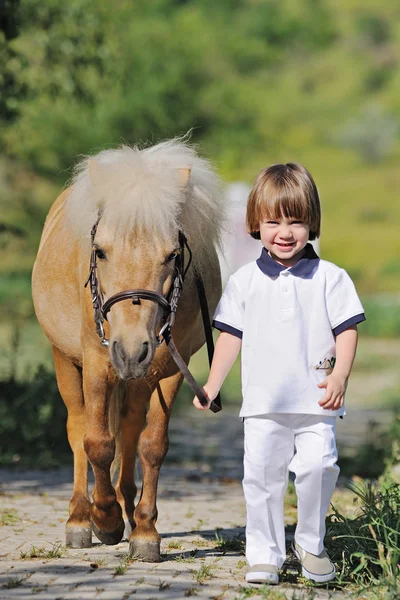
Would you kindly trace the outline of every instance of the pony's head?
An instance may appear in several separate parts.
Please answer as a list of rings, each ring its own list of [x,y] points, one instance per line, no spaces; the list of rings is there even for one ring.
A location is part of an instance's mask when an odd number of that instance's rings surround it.
[[[78,165],[67,203],[69,221],[82,244],[87,244],[87,261],[90,253],[90,232],[94,223],[99,220],[92,244],[96,252],[97,276],[104,301],[125,290],[146,290],[166,297],[172,286],[177,257],[181,249],[179,231],[185,234],[193,251],[195,267],[201,271],[208,262],[210,251],[219,241],[219,236],[224,217],[222,195],[218,194],[218,180],[207,162],[197,156],[193,148],[177,139],[143,150],[127,147],[102,152]],[[157,336],[165,313],[159,303],[144,299],[134,303],[129,299],[113,304],[107,316],[110,327],[110,359],[118,375],[123,379],[139,378],[145,375],[153,359],[157,343]]]

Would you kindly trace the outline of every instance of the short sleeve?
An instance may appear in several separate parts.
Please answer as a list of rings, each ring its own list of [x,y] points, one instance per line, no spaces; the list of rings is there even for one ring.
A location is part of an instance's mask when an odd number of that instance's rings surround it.
[[[335,337],[350,327],[355,325],[365,320],[364,310],[356,291],[355,287],[351,279],[345,270],[340,269],[339,273],[332,281],[327,283],[327,306],[328,314],[332,330]]]
[[[241,339],[243,332],[244,310],[244,306],[238,286],[234,278],[232,276],[228,281],[218,305],[214,314],[213,325],[216,329],[227,332]]]

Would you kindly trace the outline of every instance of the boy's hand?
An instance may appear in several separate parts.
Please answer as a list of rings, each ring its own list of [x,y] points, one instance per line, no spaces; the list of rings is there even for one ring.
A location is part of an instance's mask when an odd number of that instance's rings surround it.
[[[348,378],[334,372],[324,379],[318,386],[320,388],[325,388],[326,390],[323,398],[317,403],[326,410],[337,410],[342,407],[347,386]]]
[[[193,399],[193,405],[199,410],[206,410],[210,407],[212,400],[214,400],[217,395],[212,393],[208,391],[206,384],[203,388],[203,390],[208,400],[207,405],[203,406],[204,405],[201,405],[200,401],[197,396]]]

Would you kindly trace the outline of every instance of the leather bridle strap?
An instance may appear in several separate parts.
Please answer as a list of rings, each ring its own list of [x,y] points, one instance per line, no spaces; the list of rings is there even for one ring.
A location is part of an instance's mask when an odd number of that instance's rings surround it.
[[[172,357],[188,384],[199,400],[201,405],[205,407],[208,402],[208,399],[204,392],[203,388],[199,386],[190,372],[187,366],[177,349],[171,335],[171,332],[168,328],[164,333],[164,338],[170,353]],[[220,395],[219,393],[215,400],[212,401],[209,408],[214,414],[222,410]]]
[[[151,291],[140,289],[133,290],[126,290],[118,293],[110,297],[104,304],[102,308],[102,317],[107,320],[107,314],[113,305],[120,301],[124,300],[131,299],[133,304],[137,305],[141,304],[140,300],[150,300],[159,304],[166,313],[170,313],[171,309],[170,304],[164,296]]]

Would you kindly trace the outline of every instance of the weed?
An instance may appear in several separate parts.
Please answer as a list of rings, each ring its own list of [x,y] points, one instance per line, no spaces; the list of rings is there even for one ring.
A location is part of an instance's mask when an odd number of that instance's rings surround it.
[[[193,541],[189,542],[197,547],[207,547],[210,545],[210,541],[209,540],[199,539],[194,539],[196,540],[191,540]]]
[[[239,560],[237,563],[236,568],[241,569],[247,566],[247,561],[245,560]]]
[[[327,522],[329,539],[328,543],[330,556],[337,563],[339,575],[338,581],[343,584],[355,583],[361,586],[383,586],[389,589],[396,586],[396,582],[400,575],[400,485],[391,481],[383,481],[379,483],[352,484],[349,488],[355,493],[360,506],[357,516],[353,519],[346,519],[337,509],[333,508],[333,514],[329,516]]]
[[[20,557],[22,560],[39,558],[50,559],[60,558],[62,556],[66,553],[66,548],[59,542],[55,542],[50,549],[46,549],[41,547],[37,547],[33,545],[28,552],[21,552]]]
[[[119,564],[114,570],[113,576],[119,576],[125,574],[128,568],[130,561],[129,555],[127,554],[122,557]]]
[[[21,521],[21,518],[18,516],[17,512],[13,509],[6,509],[0,512],[0,526],[8,526],[13,525]]]
[[[213,577],[213,565],[202,565],[199,570],[192,573],[194,574],[194,578],[198,584],[202,584],[204,581]]]
[[[171,587],[171,583],[165,582],[166,581],[161,582],[161,580],[158,585],[159,590],[162,591],[169,589]]]
[[[209,521],[208,519],[198,519],[196,526],[196,530],[200,530],[203,526],[207,525]]]
[[[231,552],[238,552],[244,555],[245,549],[245,544],[244,540],[240,537],[236,536],[232,538],[225,538],[221,537],[217,532],[215,535],[216,542],[216,546],[220,551],[224,553]]]
[[[244,600],[253,596],[264,598],[268,598],[268,600],[287,600],[287,596],[281,592],[274,590],[268,585],[262,585],[258,587],[244,586],[239,586],[239,596],[236,596],[234,600]],[[291,596],[291,598],[295,599],[295,596]]]
[[[187,513],[185,515],[186,518],[192,518],[195,514],[196,513],[192,510],[194,509],[189,509]]]
[[[9,578],[6,583],[1,587],[3,587],[7,589],[12,589],[21,586],[23,582],[24,582],[26,578],[24,577],[20,578],[16,577],[12,577],[14,578]]]
[[[167,548],[170,549],[182,549],[182,544],[179,542],[175,540],[171,540],[168,544]]]
[[[198,548],[196,548],[192,550],[192,551],[178,555],[174,560],[177,562],[194,562],[196,556],[198,552]]]
[[[189,597],[192,596],[197,595],[199,591],[198,590],[197,588],[192,587],[185,590],[184,595],[185,597]]]

